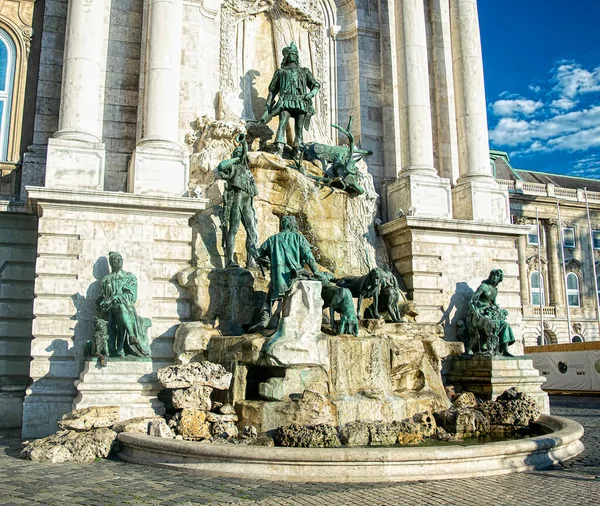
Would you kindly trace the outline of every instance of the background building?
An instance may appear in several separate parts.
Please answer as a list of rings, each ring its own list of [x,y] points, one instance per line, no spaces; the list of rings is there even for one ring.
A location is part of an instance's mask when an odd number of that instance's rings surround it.
[[[600,320],[598,309],[598,283],[600,252],[600,180],[513,169],[507,153],[492,151],[491,156],[494,174],[499,184],[509,191],[511,214],[515,223],[530,225],[530,233],[518,240],[520,291],[523,311],[524,341],[526,346],[541,344],[560,344],[598,339]]]

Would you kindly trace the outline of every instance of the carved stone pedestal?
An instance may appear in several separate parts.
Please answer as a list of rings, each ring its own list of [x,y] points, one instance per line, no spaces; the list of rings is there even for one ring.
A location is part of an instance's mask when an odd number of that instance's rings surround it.
[[[120,406],[120,412],[121,420],[137,417],[155,416],[164,414],[165,410],[163,403],[157,399],[157,395],[163,388],[157,380],[156,371],[170,363],[144,361],[118,361],[114,360],[108,362],[107,367],[98,368],[95,360],[85,362],[83,371],[75,384],[78,393],[73,403],[73,409],[81,409],[93,406]]]
[[[494,399],[511,387],[515,387],[520,391],[532,397],[538,403],[544,414],[549,414],[550,410],[548,394],[540,389],[546,378],[540,375],[538,370],[534,368],[532,360],[523,358],[512,358],[475,356],[467,359],[453,356],[448,381],[451,385],[460,386],[463,390],[472,392],[478,397],[484,399]]]

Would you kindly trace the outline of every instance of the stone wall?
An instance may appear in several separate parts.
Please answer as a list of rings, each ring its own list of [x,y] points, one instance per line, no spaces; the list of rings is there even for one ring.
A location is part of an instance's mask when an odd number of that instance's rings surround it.
[[[519,272],[516,242],[519,236],[526,232],[526,227],[487,225],[455,220],[445,220],[405,217],[384,225],[378,228],[386,241],[393,262],[406,283],[410,297],[415,301],[420,311],[419,322],[443,324],[446,338],[451,340],[455,339],[457,323],[466,317],[469,299],[492,269],[501,268],[504,272],[504,281],[499,285],[498,304],[509,312],[509,321],[513,327],[518,344],[521,340],[521,304],[519,288]],[[520,344],[512,353],[523,352]]]
[[[21,421],[23,398],[29,381],[29,371],[32,316],[34,289],[37,231],[37,220],[35,216],[19,212],[11,212],[1,211],[0,216],[0,428],[20,427]]]
[[[29,188],[30,200],[40,215],[38,253],[35,269],[36,273],[31,372],[32,384],[28,389],[23,411],[23,437],[37,437],[49,434],[56,429],[56,420],[71,409],[75,393],[74,383],[82,369],[84,343],[92,337],[97,297],[101,278],[110,272],[107,259],[109,251],[119,251],[123,256],[125,270],[135,274],[138,281],[137,313],[151,319],[150,338],[153,362],[167,362],[173,359],[172,345],[177,324],[190,318],[190,305],[187,293],[176,284],[174,276],[189,265],[192,258],[192,230],[189,226],[189,219],[204,206],[204,201],[128,195],[122,193],[60,190]]]

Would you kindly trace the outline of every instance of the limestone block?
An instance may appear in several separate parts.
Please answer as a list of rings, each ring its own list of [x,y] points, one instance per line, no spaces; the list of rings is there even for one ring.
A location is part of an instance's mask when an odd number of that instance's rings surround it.
[[[98,190],[102,190],[104,185],[105,155],[104,145],[52,138],[48,142],[48,148],[45,183],[46,187],[61,188],[76,188]]]
[[[238,429],[235,423],[222,421],[218,421],[213,423],[211,429],[211,433],[215,436],[221,436],[225,435],[227,437],[234,437],[234,438],[238,436]]]
[[[233,415],[235,414],[235,410],[233,406],[229,404],[224,404],[219,408],[218,412],[224,415]]]
[[[312,425],[302,425],[294,424],[287,427],[281,427],[277,429],[274,434],[274,439],[277,446],[309,448],[333,448],[342,446],[337,435],[337,431],[335,427],[326,424]]]
[[[149,434],[149,428],[151,423],[163,420],[160,416],[156,416],[152,417],[138,417],[124,420],[114,425],[111,429],[118,433],[125,432],[129,432],[145,434]]]
[[[259,394],[266,399],[271,400],[285,400],[291,395],[296,394],[300,394],[306,390],[318,392],[325,395],[329,393],[328,376],[326,372],[321,368],[312,367],[310,368],[287,368],[285,371],[285,377],[271,377],[266,382],[259,384]]]
[[[209,439],[211,436],[210,423],[206,421],[206,412],[198,410],[184,409],[181,413],[181,417],[177,429],[178,433],[185,439],[190,440],[196,440]]]
[[[366,446],[369,444],[370,438],[369,424],[361,421],[356,421],[345,424],[339,428],[339,437],[342,444],[349,447],[360,446]]]
[[[478,408],[490,421],[491,425],[500,425],[512,427],[524,427],[537,420],[541,414],[541,408],[533,398],[521,392],[519,392],[514,387],[502,393],[495,401],[489,401],[485,402]]]
[[[235,404],[240,417],[240,426],[247,425],[254,425],[260,433],[285,425],[294,424],[304,425],[317,424],[324,424],[337,425],[336,406],[324,396],[314,392],[306,391],[301,395],[288,402],[242,401]]]
[[[166,388],[180,389],[190,387],[193,385],[206,386],[222,390],[227,390],[231,384],[232,374],[227,372],[224,367],[218,364],[205,361],[203,362],[193,363],[182,365],[175,365],[166,367],[158,371],[158,379],[162,385]]]
[[[71,430],[84,431],[99,428],[106,428],[111,427],[120,420],[120,406],[95,406],[88,408],[76,410],[64,415],[58,423],[59,428],[63,430]]]
[[[173,346],[173,350],[181,364],[186,364],[192,361],[197,361],[197,359],[203,357],[203,353],[206,349],[209,341],[213,333],[213,329],[200,322],[184,322],[177,329]]]
[[[166,438],[173,438],[174,435],[164,419],[160,418],[150,422],[148,428],[148,435],[157,437]]]
[[[400,209],[405,214],[409,214],[409,209],[414,208],[412,216],[450,219],[453,215],[452,196],[449,180],[433,176],[411,174],[402,177],[388,187],[388,220],[392,221],[398,218]]]
[[[322,311],[323,301],[321,297],[321,285],[320,281],[296,280],[283,299],[280,321],[277,330],[265,347],[263,352],[266,360],[270,365],[279,366],[303,365],[308,366],[328,366],[329,361],[327,341],[325,336],[321,332]]]
[[[98,458],[107,458],[117,441],[117,433],[107,428],[102,428],[84,432],[64,430],[50,436],[30,442],[25,442],[20,455],[24,458],[35,461],[48,461],[55,463],[74,461],[79,462],[93,462]]]
[[[238,417],[234,414],[223,414],[211,412],[206,412],[206,421],[213,423],[219,422],[226,423],[232,423],[238,421]]]
[[[186,190],[189,177],[189,166],[183,155],[183,151],[140,146],[138,146],[131,159],[128,180],[128,189],[129,193],[148,194],[182,196]],[[137,93],[134,101],[137,106]]]
[[[210,398],[213,388],[206,386],[202,386],[198,384],[194,384],[190,387],[185,389],[179,389],[174,391],[172,397],[172,404],[175,409],[193,409],[207,411],[211,410],[211,400]]]
[[[510,208],[507,190],[502,189],[492,180],[490,184],[482,184],[473,181],[457,185],[452,191],[452,197],[454,205],[454,217],[457,219],[502,224],[506,224],[510,223]]]
[[[438,426],[442,428],[447,432],[454,435],[454,434],[461,438],[475,437],[481,435],[488,435],[490,427],[490,420],[476,408],[463,408],[453,408],[435,413],[435,419]]]
[[[454,407],[459,408],[468,407],[473,408],[477,406],[477,401],[475,395],[471,392],[463,392],[456,397],[452,402]]]

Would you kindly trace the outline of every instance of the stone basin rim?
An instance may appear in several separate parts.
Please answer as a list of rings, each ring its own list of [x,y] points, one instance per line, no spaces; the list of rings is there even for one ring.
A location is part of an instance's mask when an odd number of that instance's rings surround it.
[[[375,482],[448,479],[502,474],[548,468],[557,463],[573,458],[584,450],[580,439],[583,434],[583,427],[573,420],[543,414],[536,423],[551,432],[526,439],[502,441],[467,446],[387,447],[300,448],[270,447],[203,443],[168,439],[133,433],[121,433],[118,437],[122,447],[118,455],[123,460],[134,463],[179,469],[198,474],[220,475],[248,479],[325,482]]]

